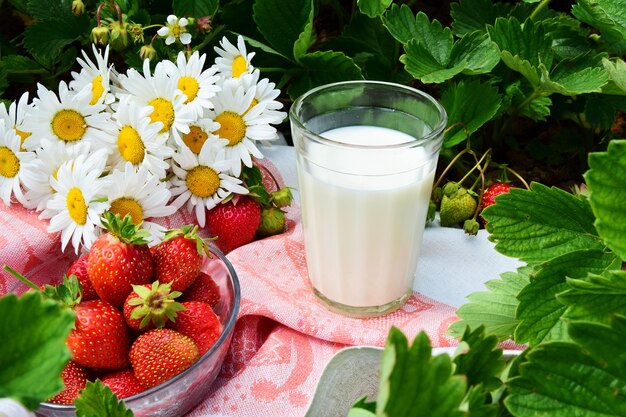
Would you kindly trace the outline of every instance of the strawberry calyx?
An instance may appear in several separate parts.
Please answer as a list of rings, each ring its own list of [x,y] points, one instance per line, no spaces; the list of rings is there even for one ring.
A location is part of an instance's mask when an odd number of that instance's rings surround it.
[[[150,232],[146,229],[139,228],[140,225],[135,225],[130,214],[126,214],[122,220],[120,214],[115,214],[107,210],[103,215],[101,222],[109,233],[119,239],[122,243],[137,245],[144,245],[149,243]]]
[[[162,284],[155,280],[151,286],[139,285],[133,285],[133,290],[138,296],[129,299],[128,304],[134,308],[131,313],[130,318],[134,320],[141,320],[139,327],[144,328],[151,322],[157,327],[164,327],[167,321],[174,321],[179,311],[185,310],[184,306],[174,299],[183,294],[178,291],[171,291],[171,282]]]
[[[198,225],[188,224],[190,225],[184,225],[177,229],[170,229],[165,233],[163,238],[163,242],[167,241],[176,237],[183,237],[189,240],[195,241],[197,250],[200,257],[204,252],[210,257],[211,255],[209,250],[207,241],[216,239],[214,238],[203,238],[198,235]]]
[[[17,279],[30,287],[34,290],[39,292],[45,297],[56,301],[62,305],[71,309],[82,301],[82,287],[77,277],[73,274],[69,276],[65,275],[64,274],[62,283],[55,285],[46,284],[41,287],[38,286],[23,275],[5,264],[3,268]]]

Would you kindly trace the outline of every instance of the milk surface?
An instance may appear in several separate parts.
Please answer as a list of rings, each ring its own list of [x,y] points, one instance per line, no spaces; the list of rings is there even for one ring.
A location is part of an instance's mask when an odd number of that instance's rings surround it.
[[[382,306],[402,297],[411,289],[418,260],[436,163],[422,148],[398,149],[360,147],[353,149],[335,148],[331,146],[317,146],[310,149],[306,160],[300,160],[298,166],[305,244],[309,277],[314,288],[331,301],[354,307]],[[404,133],[389,129],[371,126],[349,126],[323,132],[321,136],[343,143],[373,146],[405,143],[415,140]]]

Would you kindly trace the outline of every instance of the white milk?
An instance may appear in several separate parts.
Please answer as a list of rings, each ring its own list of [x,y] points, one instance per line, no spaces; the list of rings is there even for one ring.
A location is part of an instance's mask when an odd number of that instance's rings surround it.
[[[339,147],[318,145],[310,147],[307,161],[299,160],[298,168],[308,272],[313,287],[331,301],[354,307],[382,306],[401,298],[411,290],[421,245],[436,163],[436,159],[421,148],[386,149],[367,149],[363,147],[346,150]],[[330,130],[320,135],[338,142],[374,145],[387,145],[415,141],[412,137],[394,130],[371,126],[350,126]],[[349,175],[344,172],[353,172],[357,175]]]

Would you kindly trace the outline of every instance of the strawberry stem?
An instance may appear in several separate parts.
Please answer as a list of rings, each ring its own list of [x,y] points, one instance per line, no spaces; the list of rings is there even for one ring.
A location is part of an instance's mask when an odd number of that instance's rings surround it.
[[[43,292],[40,287],[35,284],[23,275],[21,274],[17,271],[7,265],[3,265],[3,269],[8,272],[21,282],[36,290],[36,291]]]

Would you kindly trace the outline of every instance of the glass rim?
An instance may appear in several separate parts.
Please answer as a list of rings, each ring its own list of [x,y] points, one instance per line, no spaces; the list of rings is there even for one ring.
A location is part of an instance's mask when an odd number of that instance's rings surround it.
[[[442,135],[447,123],[447,113],[443,106],[432,96],[418,89],[405,85],[386,81],[366,80],[351,80],[337,82],[326,84],[313,88],[301,95],[293,102],[289,112],[289,116],[290,122],[301,130],[305,132],[317,142],[342,149],[368,149],[372,150],[412,148],[435,140]],[[305,125],[297,114],[297,111],[301,108],[304,101],[324,90],[330,90],[338,87],[351,85],[368,85],[384,87],[402,90],[415,96],[419,96],[434,107],[440,115],[440,119],[428,134],[410,141],[395,144],[381,145],[367,145],[339,142],[335,140],[326,138],[310,130]]]

